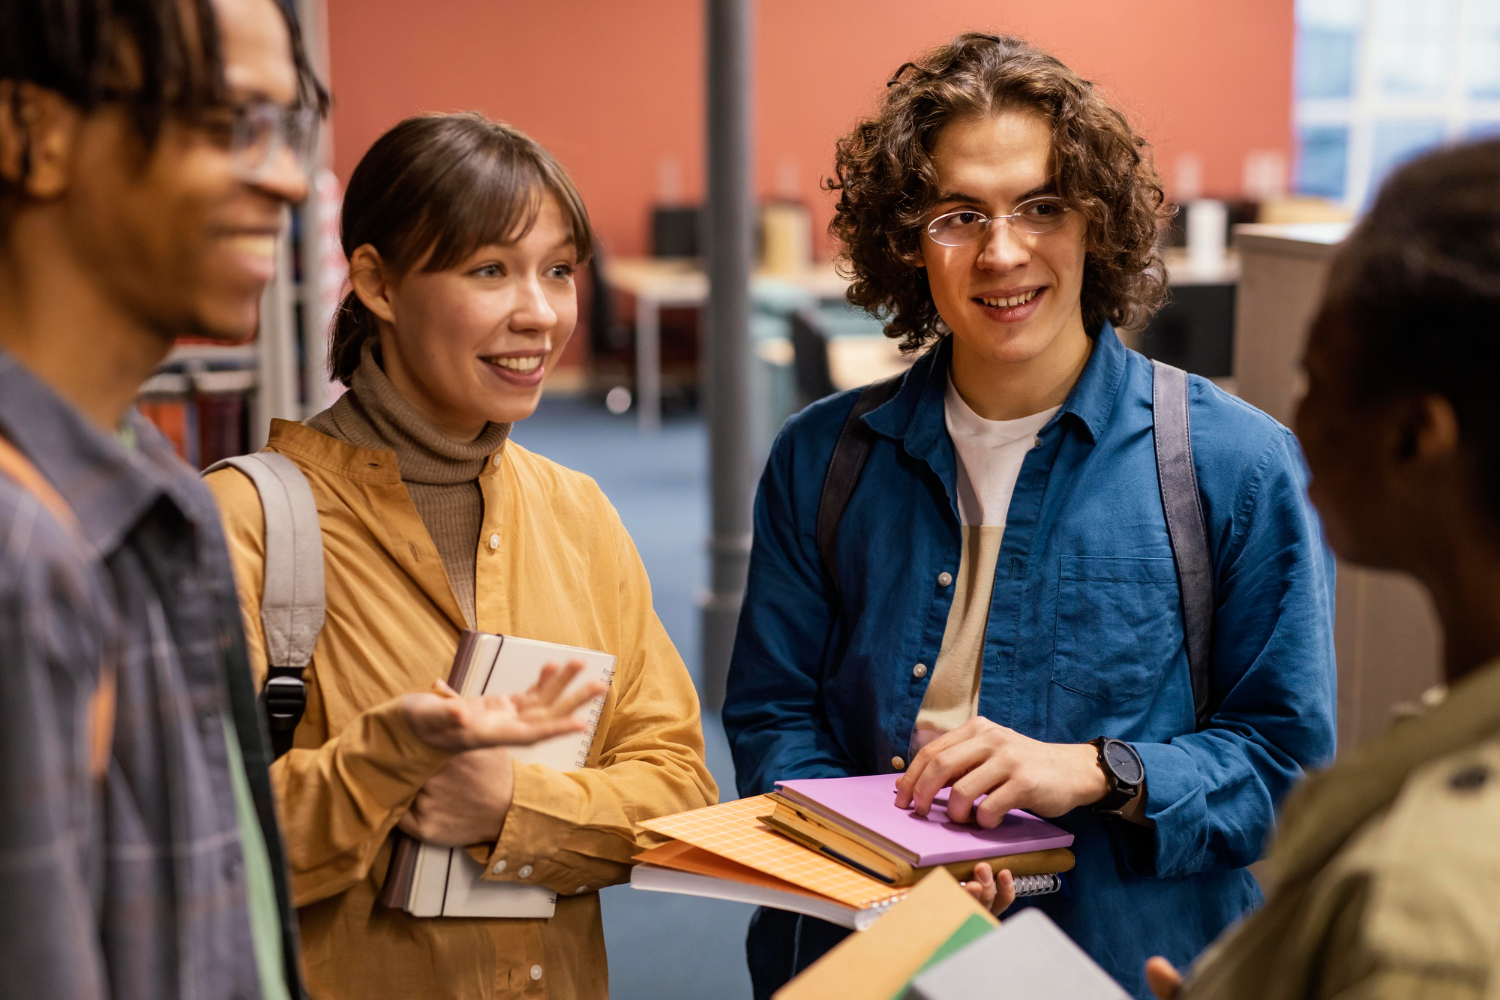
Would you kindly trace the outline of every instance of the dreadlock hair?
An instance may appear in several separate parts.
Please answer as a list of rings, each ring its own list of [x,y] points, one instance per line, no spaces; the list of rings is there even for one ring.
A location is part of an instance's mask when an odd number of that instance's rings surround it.
[[[210,0],[0,0],[0,84],[9,84],[12,101],[19,107],[19,84],[28,83],[54,91],[86,112],[110,101],[122,101],[130,107],[139,135],[150,146],[168,114],[192,112],[224,102],[227,98],[217,23]],[[326,112],[329,97],[310,67],[296,19],[285,2],[275,2],[286,21],[299,82],[300,102]],[[0,179],[0,197],[18,179]],[[0,113],[15,113],[14,108],[0,108]]]

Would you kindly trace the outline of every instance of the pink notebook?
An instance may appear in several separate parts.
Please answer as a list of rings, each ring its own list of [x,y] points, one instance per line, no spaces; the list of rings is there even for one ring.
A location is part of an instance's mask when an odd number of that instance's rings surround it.
[[[926,818],[895,806],[895,784],[900,775],[886,774],[838,778],[802,779],[777,782],[777,790],[789,800],[856,834],[880,842],[919,867],[1072,846],[1074,835],[1023,810],[1012,810],[998,827],[991,829],[949,821],[945,809],[947,790],[940,794]]]

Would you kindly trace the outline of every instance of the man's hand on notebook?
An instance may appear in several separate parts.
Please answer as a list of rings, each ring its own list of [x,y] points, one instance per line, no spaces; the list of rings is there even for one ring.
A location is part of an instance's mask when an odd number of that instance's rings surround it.
[[[586,729],[588,724],[574,715],[583,706],[608,690],[602,682],[583,685],[570,692],[568,687],[584,667],[579,661],[562,668],[550,663],[543,668],[536,683],[526,691],[511,695],[459,696],[442,680],[435,682],[432,691],[405,695],[402,703],[406,720],[420,740],[437,749],[455,753],[486,747],[529,745],[554,736]]]
[[[960,885],[977,901],[996,916],[1002,913],[1014,903],[1016,896],[1013,875],[1008,869],[1004,869],[996,875],[988,862],[980,862],[975,866],[973,877]]]
[[[897,784],[897,805],[926,816],[937,793],[951,786],[946,807],[948,817],[959,822],[975,822],[986,828],[997,827],[1012,808],[1025,809],[1044,817],[1055,817],[1103,798],[1109,787],[1099,765],[1096,748],[1090,744],[1051,744],[1035,740],[978,716],[931,741],[918,752]],[[976,807],[974,803],[979,796],[986,796]]]

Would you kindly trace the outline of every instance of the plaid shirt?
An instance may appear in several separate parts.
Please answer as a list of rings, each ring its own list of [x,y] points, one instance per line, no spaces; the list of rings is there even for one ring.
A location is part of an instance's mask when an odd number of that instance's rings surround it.
[[[231,713],[277,881],[291,994],[299,997],[294,933],[268,779],[269,744],[255,701],[228,557],[213,499],[150,424],[133,411],[127,420],[140,445],[133,453],[89,423],[9,355],[0,350],[0,432],[24,453],[74,509],[92,553],[82,554],[73,538],[26,492],[0,476],[0,959],[0,980],[6,994],[36,1000],[112,997],[118,1000],[252,1000],[261,996],[249,918],[243,856],[225,738],[224,713]],[[116,723],[108,779],[98,787],[89,773],[88,708],[105,656],[118,663]]]

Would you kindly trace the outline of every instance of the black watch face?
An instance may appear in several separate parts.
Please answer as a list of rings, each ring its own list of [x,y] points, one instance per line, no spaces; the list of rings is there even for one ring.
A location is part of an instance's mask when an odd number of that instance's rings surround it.
[[[1139,785],[1144,777],[1142,765],[1138,758],[1128,745],[1117,741],[1111,741],[1104,745],[1104,757],[1110,769],[1121,782],[1128,785]]]

